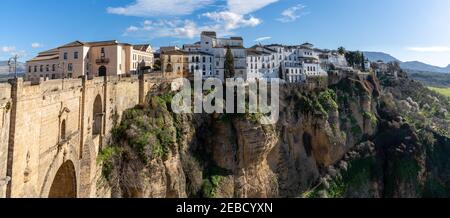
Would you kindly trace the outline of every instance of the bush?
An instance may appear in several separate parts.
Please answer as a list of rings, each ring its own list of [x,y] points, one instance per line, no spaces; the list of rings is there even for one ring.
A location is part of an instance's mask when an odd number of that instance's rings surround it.
[[[323,109],[328,113],[332,111],[338,110],[338,104],[336,103],[337,97],[336,93],[332,89],[328,89],[325,91],[320,93],[318,98],[319,100],[319,102]]]

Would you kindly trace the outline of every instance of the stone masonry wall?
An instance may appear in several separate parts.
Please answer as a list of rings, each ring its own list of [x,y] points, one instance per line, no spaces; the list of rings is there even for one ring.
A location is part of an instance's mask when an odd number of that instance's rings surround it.
[[[8,148],[9,132],[11,105],[11,86],[5,82],[0,85],[0,198],[4,198],[6,195],[6,184],[8,180],[6,176],[7,167],[7,158]]]
[[[143,102],[144,96],[158,80],[147,75],[140,78],[136,77],[123,78],[117,77],[102,77],[89,79],[72,79],[41,81],[37,84],[32,84],[19,79],[0,84],[0,197],[47,197],[54,182],[66,181],[63,178],[56,178],[61,165],[69,161],[74,165],[76,177],[76,191],[78,197],[96,197],[97,154],[108,139],[110,130],[125,110]],[[94,134],[94,124],[98,124],[101,120],[101,134]],[[12,180],[6,185],[1,183],[8,175]]]

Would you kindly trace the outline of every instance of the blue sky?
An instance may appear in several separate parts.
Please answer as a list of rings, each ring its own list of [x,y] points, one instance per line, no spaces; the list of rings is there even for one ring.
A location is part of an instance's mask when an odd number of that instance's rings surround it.
[[[7,59],[12,53],[18,53],[25,59],[29,59],[38,52],[75,40],[90,41],[116,39],[123,42],[136,43],[149,43],[156,47],[167,45],[180,45],[197,41],[201,30],[215,30],[222,36],[235,35],[243,36],[246,45],[250,46],[258,42],[270,43],[296,44],[308,41],[321,48],[336,48],[341,45],[352,50],[383,51],[391,54],[403,61],[417,60],[440,66],[447,66],[450,62],[450,1],[446,0],[244,0],[91,0],[41,0],[37,1],[23,0],[2,0],[0,11],[0,60]]]

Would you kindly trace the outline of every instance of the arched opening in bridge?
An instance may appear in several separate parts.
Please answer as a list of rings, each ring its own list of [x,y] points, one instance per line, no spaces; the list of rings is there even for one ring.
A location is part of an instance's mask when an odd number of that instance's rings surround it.
[[[65,140],[66,138],[66,120],[64,119],[61,123],[61,131],[60,129],[61,133],[60,133],[61,135],[61,140]]]
[[[93,135],[100,135],[102,131],[103,109],[102,111],[102,100],[100,95],[97,95],[94,102],[93,109],[93,125],[92,129]]]
[[[106,76],[107,74],[107,70],[105,66],[101,66],[102,67],[99,67],[98,74],[101,78],[101,76]]]
[[[51,186],[49,194],[49,198],[76,198],[77,196],[77,192],[76,177],[74,165],[71,161],[66,161],[58,170]]]

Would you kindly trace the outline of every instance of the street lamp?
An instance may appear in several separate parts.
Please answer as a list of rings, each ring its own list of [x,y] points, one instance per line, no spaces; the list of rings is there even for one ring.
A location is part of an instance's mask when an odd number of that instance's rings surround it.
[[[9,72],[14,72],[14,78],[17,79],[17,59],[20,57],[17,54],[15,55],[8,60]],[[11,70],[12,68],[13,70],[13,71]]]
[[[66,72],[66,62],[63,61],[63,62],[58,63],[58,68],[60,72],[63,79],[66,77],[65,70]]]

